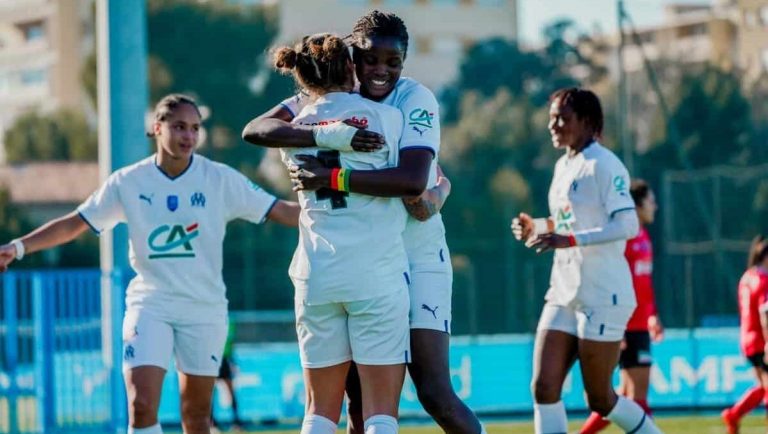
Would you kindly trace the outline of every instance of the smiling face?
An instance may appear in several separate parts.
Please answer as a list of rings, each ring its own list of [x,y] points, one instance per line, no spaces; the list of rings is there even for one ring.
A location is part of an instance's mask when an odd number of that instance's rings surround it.
[[[377,101],[384,99],[394,88],[401,75],[405,58],[405,50],[398,38],[390,37],[379,37],[369,40],[370,46],[365,49],[356,47],[354,51],[354,61],[358,80],[360,84],[360,93],[365,97]]]
[[[177,106],[168,114],[164,120],[155,122],[153,126],[154,135],[157,141],[158,152],[173,160],[189,160],[196,147],[199,137],[199,132],[201,124],[201,119],[197,109],[192,104],[186,103],[182,103]]]
[[[580,118],[570,105],[561,105],[561,98],[556,98],[550,105],[548,130],[549,129],[553,146],[558,149],[562,149],[566,148],[578,151],[588,144],[594,138],[594,133],[593,129],[585,119]]]

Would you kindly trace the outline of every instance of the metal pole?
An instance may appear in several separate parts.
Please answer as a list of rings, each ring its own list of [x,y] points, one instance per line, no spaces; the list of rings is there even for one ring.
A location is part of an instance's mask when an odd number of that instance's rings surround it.
[[[146,145],[144,119],[148,101],[146,11],[146,0],[97,0],[99,149],[100,177],[103,183],[113,171],[144,158],[148,149]],[[117,285],[111,274],[116,271],[118,276],[129,267],[127,229],[123,226],[102,235],[100,242],[102,278],[102,331],[103,356],[105,363],[112,371],[113,432],[125,432],[127,424],[125,397],[121,376],[121,359],[114,349],[121,349],[120,335],[123,294],[122,278]]]
[[[625,13],[623,0],[617,0],[617,19],[619,35],[619,43],[617,51],[618,83],[618,113],[617,130],[620,148],[622,149],[624,163],[630,174],[634,174],[634,168],[633,147],[629,137],[629,129],[627,124],[628,118],[628,108],[627,79],[624,64],[624,49],[626,42],[625,35],[623,29],[623,22]]]

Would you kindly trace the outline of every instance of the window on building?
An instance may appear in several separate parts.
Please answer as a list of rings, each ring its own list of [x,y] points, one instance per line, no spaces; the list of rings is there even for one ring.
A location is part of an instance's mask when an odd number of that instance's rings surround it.
[[[48,75],[46,69],[40,68],[32,69],[22,70],[20,74],[20,80],[23,85],[28,86],[33,86],[40,85],[46,83]]]
[[[41,21],[34,22],[23,24],[19,26],[24,35],[24,39],[28,42],[32,42],[41,40],[45,38],[45,30],[44,23]]]
[[[760,9],[760,14],[763,27],[764,26],[768,26],[768,6],[765,6]]]
[[[764,70],[767,71],[768,71],[768,49],[764,49],[762,52],[762,65]]]
[[[416,38],[415,45],[415,50],[417,54],[426,54],[432,52],[432,39],[429,37],[421,36]]]

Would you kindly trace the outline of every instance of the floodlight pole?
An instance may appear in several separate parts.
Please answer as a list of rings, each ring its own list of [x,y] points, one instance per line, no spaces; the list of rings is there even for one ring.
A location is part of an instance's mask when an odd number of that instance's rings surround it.
[[[99,145],[99,167],[100,179],[103,183],[111,173],[146,156],[148,148],[146,144],[144,120],[148,97],[147,61],[146,8],[145,0],[97,0],[97,38]],[[129,272],[127,227],[122,225],[100,235],[100,259],[102,274],[102,352],[105,365],[110,371],[111,409],[110,432],[125,433],[127,429],[127,406],[121,371],[122,357],[122,340],[121,327],[124,297],[124,278]]]

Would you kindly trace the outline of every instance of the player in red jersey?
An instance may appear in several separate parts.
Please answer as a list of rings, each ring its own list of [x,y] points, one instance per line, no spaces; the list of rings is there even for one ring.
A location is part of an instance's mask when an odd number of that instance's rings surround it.
[[[637,306],[627,325],[619,361],[620,370],[620,384],[617,391],[622,395],[637,402],[651,416],[651,411],[647,402],[647,397],[652,359],[650,349],[651,340],[660,341],[663,337],[663,327],[657,313],[652,278],[653,250],[646,226],[654,222],[657,205],[654,193],[646,182],[638,179],[631,182],[630,192],[636,206],[636,210],[641,227],[637,237],[627,241],[625,253],[632,275],[632,279],[637,301]],[[611,423],[594,411],[579,432],[585,434],[597,433]]]
[[[740,280],[738,290],[738,299],[740,318],[740,342],[742,352],[752,365],[759,384],[748,390],[735,405],[724,410],[721,415],[729,434],[738,434],[740,419],[746,414],[764,401],[766,387],[768,387],[768,365],[765,360],[766,352],[766,338],[768,332],[768,241],[763,236],[758,236],[752,241],[748,262],[748,268]]]

